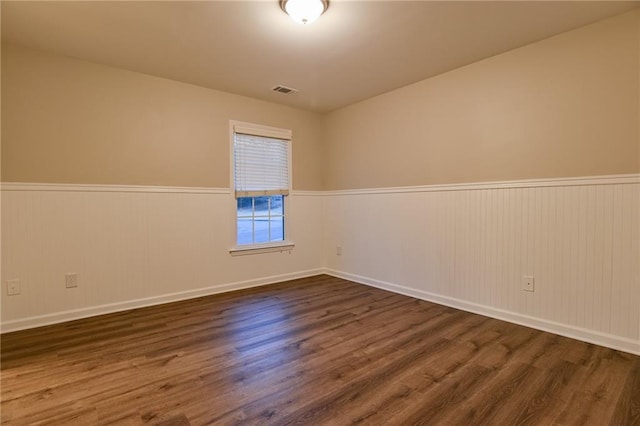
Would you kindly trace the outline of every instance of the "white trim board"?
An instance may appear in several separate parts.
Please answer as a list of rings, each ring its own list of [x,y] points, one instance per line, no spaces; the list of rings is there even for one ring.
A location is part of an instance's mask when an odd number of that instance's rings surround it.
[[[180,292],[102,305],[25,318],[11,321],[3,322],[0,327],[0,333],[5,333],[33,328],[86,318],[101,315],[164,304],[174,302],[250,288],[318,275],[323,273],[323,268],[314,269],[230,283]]]
[[[75,184],[43,183],[1,182],[0,185],[0,191],[23,191],[64,192],[121,192],[128,193],[132,192],[139,193],[182,193],[205,194],[217,194],[224,195],[233,194],[229,188],[206,187],[182,187],[160,186],[120,185]],[[290,195],[299,196],[323,196],[326,191],[318,190],[292,190]]]
[[[453,191],[499,189],[520,188],[556,187],[579,186],[605,185],[622,184],[636,184],[640,183],[640,174],[627,174],[621,175],[594,176],[540,179],[485,182],[481,182],[412,186],[356,189],[338,190],[333,190],[323,191],[325,195],[337,196],[352,195],[365,195],[399,193],[432,192]]]
[[[326,192],[327,191],[318,190],[292,190],[290,195],[297,196],[324,196]]]
[[[415,298],[509,322],[562,336],[638,355],[640,355],[640,340],[634,340],[572,326],[490,307],[432,293],[409,288],[391,283],[357,275],[330,269],[325,269],[323,273],[339,278],[374,287]]]
[[[230,188],[198,187],[181,187],[159,186],[118,185],[75,184],[43,183],[2,182],[0,186],[2,191],[40,191],[49,192],[53,191],[60,192],[125,192],[148,193],[182,193],[205,194],[227,194],[231,193]]]
[[[422,192],[498,189],[575,186],[626,184],[640,184],[640,173],[634,174],[596,176],[500,181],[426,185],[414,186],[393,187],[335,190],[292,190],[291,194],[297,196],[332,196]],[[204,187],[183,187],[161,186],[79,184],[45,183],[1,182],[0,187],[1,191],[52,191],[75,192],[130,192],[153,193],[188,193],[211,194],[229,194],[233,192],[228,188]]]
[[[6,333],[123,311],[191,299],[211,295],[255,287],[323,274],[328,275],[396,293],[509,322],[594,344],[634,354],[640,355],[640,341],[620,337],[524,315],[418,290],[370,278],[326,268],[319,268],[309,270],[249,280],[134,300],[31,317],[2,323],[0,333]]]

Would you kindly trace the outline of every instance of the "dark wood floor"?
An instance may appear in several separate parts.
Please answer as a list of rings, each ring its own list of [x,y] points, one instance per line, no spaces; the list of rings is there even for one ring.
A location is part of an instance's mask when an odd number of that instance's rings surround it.
[[[357,423],[376,425],[481,425],[551,424],[640,425],[640,357],[325,276],[319,276],[259,288],[76,321],[2,336],[2,423],[67,425],[124,424],[200,425],[209,424],[339,425]]]

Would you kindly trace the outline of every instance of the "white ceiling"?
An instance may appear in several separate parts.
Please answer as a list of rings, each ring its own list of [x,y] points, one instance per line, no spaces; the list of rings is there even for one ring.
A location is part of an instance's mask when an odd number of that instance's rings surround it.
[[[308,26],[297,24],[282,12],[277,1],[148,1],[62,2],[2,1],[2,37],[3,41],[194,84],[316,111],[326,112],[479,60],[635,8],[639,2],[593,1],[494,1],[331,1],[329,9],[319,20]],[[272,92],[270,88],[279,84],[299,89],[300,93],[287,95]]]

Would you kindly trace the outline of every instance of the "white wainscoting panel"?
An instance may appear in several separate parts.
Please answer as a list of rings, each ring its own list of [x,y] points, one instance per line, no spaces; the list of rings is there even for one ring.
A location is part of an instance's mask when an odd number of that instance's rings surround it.
[[[484,184],[354,191],[334,191],[327,194],[325,209],[325,265],[331,274],[414,296],[640,354],[640,181],[636,175],[632,176]],[[521,286],[522,276],[535,276],[535,292],[524,292]],[[336,255],[336,246],[342,247],[342,255]]]
[[[322,271],[322,197],[291,195],[291,236],[296,246],[291,253],[270,253],[238,257],[231,256],[228,249],[234,245],[234,209],[232,195],[228,189],[176,188],[58,185],[2,184],[2,332],[8,331],[125,309],[193,297],[317,274]],[[15,278],[22,280],[21,295],[7,296],[6,281]],[[78,273],[79,287],[65,289],[65,273]]]
[[[296,248],[291,252],[232,257],[228,250],[233,244],[233,203],[228,189],[14,184],[2,184],[2,268],[1,315],[3,332],[280,281],[325,272],[374,286],[619,349],[640,354],[640,175],[616,176],[342,191],[294,191],[291,197],[291,234]],[[6,280],[21,278],[22,295],[6,296]],[[64,273],[78,272],[79,288],[65,289]],[[521,290],[523,275],[535,276],[535,293]],[[342,247],[342,255],[336,255],[336,246]]]

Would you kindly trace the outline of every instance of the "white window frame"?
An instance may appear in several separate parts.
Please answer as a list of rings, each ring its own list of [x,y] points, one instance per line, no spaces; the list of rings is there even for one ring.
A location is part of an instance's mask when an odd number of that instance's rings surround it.
[[[230,120],[230,190],[231,203],[232,208],[234,226],[233,241],[229,251],[231,255],[235,256],[264,253],[277,252],[291,252],[295,245],[292,238],[293,233],[291,216],[291,204],[290,199],[292,191],[292,131],[288,129],[284,129],[234,120]],[[284,240],[280,241],[260,244],[249,244],[237,245],[237,199],[235,193],[234,148],[234,133],[242,133],[265,137],[270,137],[280,139],[285,139],[289,141],[288,157],[289,179],[288,195],[283,196],[284,204]]]

